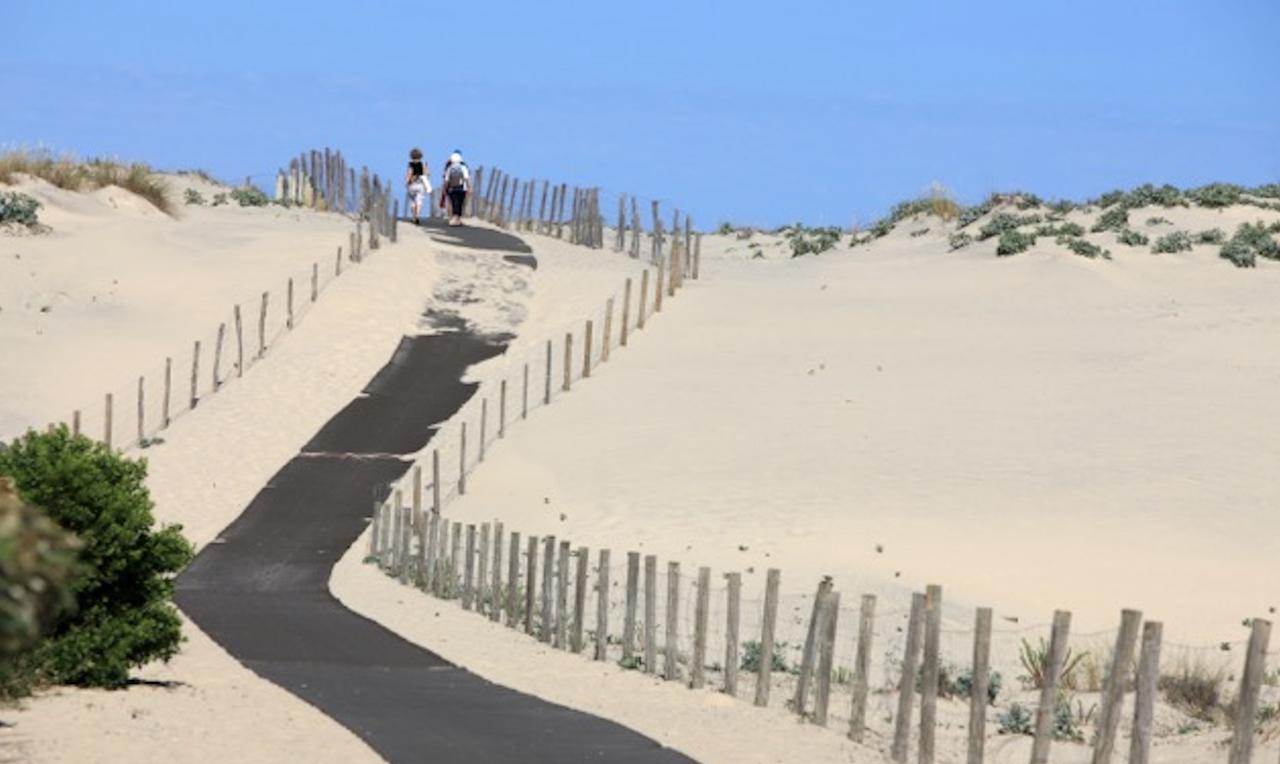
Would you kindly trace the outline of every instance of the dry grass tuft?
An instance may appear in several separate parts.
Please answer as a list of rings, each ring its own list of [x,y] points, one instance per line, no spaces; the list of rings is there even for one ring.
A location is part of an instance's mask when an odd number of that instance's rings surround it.
[[[954,201],[951,192],[940,183],[935,182],[930,188],[929,197],[929,207],[931,214],[946,222],[956,219],[961,211],[960,205]]]
[[[0,183],[13,184],[18,173],[40,178],[61,189],[72,191],[92,190],[114,185],[141,196],[163,213],[173,215],[173,205],[165,180],[155,177],[149,165],[138,163],[126,164],[110,160],[94,159],[83,162],[70,155],[54,156],[51,152],[40,150],[19,150],[0,153]]]
[[[1198,719],[1209,722],[1220,722],[1228,713],[1223,694],[1227,679],[1225,669],[1210,667],[1206,662],[1196,659],[1183,659],[1172,671],[1161,675],[1158,680],[1158,689],[1169,703]]]

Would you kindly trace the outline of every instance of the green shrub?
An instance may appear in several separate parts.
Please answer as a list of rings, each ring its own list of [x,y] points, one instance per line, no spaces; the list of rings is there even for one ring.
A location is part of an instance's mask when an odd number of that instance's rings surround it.
[[[1248,192],[1254,196],[1265,198],[1280,199],[1280,183],[1272,183],[1258,186]]]
[[[957,218],[957,228],[961,230],[993,210],[999,205],[999,197],[994,193],[980,204],[961,209]]]
[[[1040,638],[1038,644],[1033,644],[1025,638],[1020,643],[1019,660],[1025,673],[1017,678],[1029,689],[1041,689],[1044,685],[1044,678],[1049,656],[1048,646],[1044,638]],[[1068,647],[1063,657],[1062,668],[1059,675],[1059,683],[1063,686],[1068,686],[1072,680],[1072,676],[1087,653],[1081,653],[1074,656]]]
[[[1075,223],[1070,222],[1066,222],[1056,226],[1052,225],[1043,225],[1036,228],[1035,233],[1038,236],[1050,237],[1063,236],[1083,236],[1086,230],[1081,226]]]
[[[1246,268],[1256,266],[1256,254],[1252,248],[1246,244],[1233,239],[1224,244],[1219,253],[1220,257],[1228,260],[1238,267]]]
[[[1221,208],[1239,203],[1245,190],[1240,186],[1234,184],[1218,183],[1213,183],[1186,191],[1186,197],[1198,206],[1210,208]]]
[[[146,461],[128,459],[85,437],[72,436],[64,426],[49,433],[29,433],[0,452],[0,475],[11,476],[26,499],[43,507],[53,521],[78,536],[84,546],[79,556],[81,572],[72,588],[81,608],[75,615],[61,620],[37,651],[37,661],[52,681],[91,686],[121,686],[127,679],[129,669],[155,659],[170,659],[181,641],[180,620],[172,603],[173,575],[189,562],[193,551],[176,525],[153,531],[152,503],[145,485]]]
[[[1176,231],[1161,237],[1154,242],[1150,250],[1154,253],[1173,253],[1185,251],[1190,251],[1192,248],[1192,239],[1185,231]]]
[[[1127,193],[1123,201],[1126,207],[1135,208],[1149,206],[1160,206],[1165,207],[1186,206],[1186,201],[1181,190],[1171,185],[1167,184],[1157,187],[1149,183],[1140,186]]]
[[[759,641],[749,640],[742,644],[742,653],[740,668],[745,671],[759,672],[762,654],[762,647]],[[787,643],[777,642],[774,646],[770,669],[774,672],[787,672],[788,668],[784,655]]]
[[[728,235],[734,232],[735,230],[734,226],[728,222],[722,222],[716,232],[720,235]]]
[[[1042,222],[1042,218],[1038,215],[1019,216],[1008,213],[998,213],[979,229],[978,241],[985,240],[1015,230],[1024,225],[1032,225]]]
[[[184,203],[187,205],[194,205],[201,206],[206,203],[202,194],[197,190],[193,188],[187,188],[184,193]]]
[[[213,194],[211,206],[218,206],[227,204],[227,193],[223,192]]]
[[[1096,200],[1097,205],[1104,209],[1116,205],[1122,204],[1125,200],[1126,194],[1122,189],[1115,189],[1104,193]]]
[[[835,247],[839,242],[842,233],[839,228],[834,227],[809,229],[797,226],[788,231],[786,237],[791,247],[793,257],[797,257],[810,254],[819,254]]]
[[[1058,740],[1062,740],[1082,743],[1086,740],[1082,728],[1091,721],[1096,706],[1085,709],[1082,702],[1077,701],[1074,710],[1069,699],[1059,698],[1054,708],[1053,719],[1053,737]]]
[[[972,241],[972,237],[966,232],[960,231],[950,235],[948,240],[950,251],[955,251],[968,246]]]
[[[930,228],[922,228],[910,232],[910,238],[916,238],[925,235],[929,232]]]
[[[1032,713],[1020,703],[1015,702],[1010,705],[1008,709],[997,716],[998,734],[1025,735],[1033,734]]]
[[[1223,715],[1223,690],[1226,684],[1226,677],[1222,669],[1214,669],[1203,663],[1184,661],[1170,673],[1160,675],[1156,686],[1167,702],[1199,720],[1213,722]]]
[[[1194,244],[1222,244],[1226,239],[1226,234],[1221,228],[1213,228],[1203,230],[1196,233],[1193,237]]]
[[[1171,221],[1166,218],[1159,216],[1148,217],[1146,221],[1146,226],[1154,226],[1164,224],[1171,224]]]
[[[1269,226],[1259,222],[1254,224],[1245,223],[1239,226],[1233,236],[1221,249],[1219,253],[1220,257],[1228,260],[1238,267],[1255,267],[1257,256],[1280,261],[1280,244],[1269,234],[1278,227],[1274,224]]]
[[[1057,238],[1057,243],[1066,247],[1075,254],[1092,259],[1099,258],[1106,259],[1110,259],[1110,252],[1081,238],[1062,236]]]
[[[1149,238],[1143,234],[1126,227],[1119,232],[1117,239],[1120,243],[1130,246],[1146,246],[1149,242]]]
[[[1050,204],[1049,208],[1058,215],[1065,215],[1078,208],[1078,204],[1069,200],[1057,200]]]
[[[971,697],[973,685],[973,670],[969,668],[961,672],[955,679],[951,689],[951,694],[965,698]],[[999,671],[989,671],[987,683],[987,699],[989,705],[994,705],[1002,687],[1003,677]]]
[[[255,187],[249,186],[233,189],[230,193],[231,199],[237,202],[242,207],[260,207],[268,205],[269,200],[265,193]]]
[[[9,224],[20,225],[32,228],[39,226],[38,211],[42,205],[37,199],[27,194],[19,192],[0,192],[0,225]]]
[[[1036,240],[1035,235],[1022,233],[1015,230],[1008,230],[1001,234],[998,243],[996,252],[997,256],[1006,256],[1023,252],[1035,244]]]
[[[1129,221],[1128,216],[1128,209],[1122,205],[1113,207],[1104,212],[1097,220],[1090,230],[1095,233],[1111,230],[1118,231],[1127,226]]]

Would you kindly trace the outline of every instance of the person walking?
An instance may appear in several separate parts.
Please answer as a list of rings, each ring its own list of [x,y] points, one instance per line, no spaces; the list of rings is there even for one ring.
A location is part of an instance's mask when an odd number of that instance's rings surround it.
[[[449,207],[450,220],[448,225],[455,226],[462,225],[462,217],[466,198],[471,189],[471,177],[470,172],[460,152],[455,150],[448,159],[443,172],[444,189]]]
[[[410,202],[410,210],[414,224],[418,226],[424,199],[431,193],[428,169],[423,160],[423,152],[417,147],[410,150],[410,158],[406,175],[406,187]]]

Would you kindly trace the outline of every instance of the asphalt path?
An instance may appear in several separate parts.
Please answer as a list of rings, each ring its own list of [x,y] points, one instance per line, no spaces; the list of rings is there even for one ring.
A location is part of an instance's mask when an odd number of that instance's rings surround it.
[[[503,352],[507,339],[458,331],[407,337],[357,398],[335,414],[269,482],[218,540],[204,548],[177,580],[177,602],[183,611],[242,664],[314,706],[355,733],[388,761],[472,764],[599,762],[654,764],[692,760],[622,726],[488,682],[345,608],[327,589],[331,570],[367,526],[377,491],[409,470],[408,456],[428,444],[438,428],[474,394],[477,384],[460,381],[467,367]],[[493,229],[444,226],[425,220],[424,233],[441,241],[536,268],[528,246],[518,238]],[[476,629],[491,628],[477,620]]]

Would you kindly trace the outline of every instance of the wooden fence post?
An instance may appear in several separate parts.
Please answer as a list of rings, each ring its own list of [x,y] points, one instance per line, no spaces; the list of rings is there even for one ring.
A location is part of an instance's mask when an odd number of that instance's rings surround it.
[[[1030,764],[1048,764],[1049,751],[1053,736],[1053,716],[1056,709],[1058,683],[1068,645],[1070,615],[1069,611],[1055,611],[1044,672],[1044,677],[1035,719],[1034,737]]]
[[[341,245],[337,249],[335,264],[335,277],[341,275],[342,257],[343,251]]]
[[[287,310],[286,317],[286,328],[291,331],[294,327],[294,282],[291,276],[287,281],[286,298],[286,306]]]
[[[678,659],[678,641],[680,566],[679,562],[672,561],[668,562],[667,575],[666,614],[664,649],[664,678],[669,681],[679,680]]]
[[[569,610],[568,597],[569,575],[569,560],[571,553],[571,546],[569,541],[562,539],[559,543],[559,552],[557,560],[556,577],[555,648],[566,649],[568,645],[568,632]]]
[[[425,536],[425,550],[422,558],[421,585],[425,591],[436,592],[436,573],[438,565],[438,556],[437,546],[439,542],[439,528],[440,518],[436,513],[428,511],[426,520],[427,530]]]
[[[935,749],[937,718],[937,703],[940,663],[940,640],[942,593],[941,586],[929,585],[926,590],[925,599],[924,663],[922,671],[922,685],[918,758],[919,764],[933,764],[935,757]]]
[[[553,353],[553,345],[551,340],[548,340],[546,344],[545,384],[544,387],[544,405],[548,405],[551,401],[552,377]]]
[[[653,310],[655,314],[662,310],[664,283],[665,268],[660,264],[656,269],[655,282],[654,299]]]
[[[525,363],[523,366],[521,410],[521,419],[527,419],[528,411],[529,389],[529,379],[530,373],[529,364]]]
[[[553,601],[554,593],[556,540],[554,536],[549,536],[544,539],[541,614],[539,637],[542,642],[551,643],[554,629],[553,612]]]
[[[985,737],[986,710],[988,703],[988,687],[992,617],[992,608],[977,608],[975,618],[975,628],[969,708],[967,764],[982,764],[984,755]]]
[[[545,222],[547,198],[549,182],[544,180],[542,185],[541,198],[537,222],[535,228],[535,232],[540,233],[545,233]]]
[[[698,233],[695,239],[694,251],[691,276],[694,281],[699,280],[702,234]]]
[[[633,658],[635,646],[635,634],[638,594],[638,587],[640,556],[638,552],[627,552],[627,564],[625,605],[622,644],[623,656],[623,661],[628,662]]]
[[[482,523],[479,527],[479,542],[477,558],[477,571],[475,579],[476,584],[474,594],[474,610],[482,616],[485,612],[485,597],[488,592],[488,576],[490,527],[489,523]]]
[[[451,527],[451,546],[449,566],[449,571],[452,593],[462,601],[462,593],[461,589],[462,577],[458,569],[463,565],[462,552],[462,523],[454,521]]]
[[[648,292],[649,270],[647,266],[641,274],[641,283],[637,308],[637,329],[643,329],[645,324],[646,305]]]
[[[772,666],[775,648],[775,635],[779,594],[780,573],[778,569],[770,568],[767,572],[765,597],[758,671],[755,692],[754,705],[762,707],[767,706],[770,694]]]
[[[1092,756],[1092,764],[1107,764],[1111,759],[1121,715],[1125,688],[1133,661],[1142,618],[1141,611],[1127,609],[1122,611],[1121,625],[1117,636],[1110,669],[1104,680],[1103,692],[1100,701],[1101,707],[1096,726],[1096,732]]]
[[[591,370],[593,335],[593,321],[588,319],[585,325],[585,329],[582,376],[585,379],[590,377]]]
[[[145,377],[141,376],[138,378],[137,393],[137,416],[136,420],[137,424],[137,440],[141,443],[145,438]]]
[[[244,362],[244,344],[241,311],[239,304],[235,304],[233,308],[234,320],[237,344],[237,363],[236,367],[237,377],[242,377],[245,365]]]
[[[601,549],[598,554],[597,575],[597,607],[595,637],[595,650],[594,657],[598,662],[607,660],[609,624],[610,549]]]
[[[657,561],[655,555],[646,555],[644,559],[644,671],[648,674],[656,674],[656,640],[657,584],[656,575]]]
[[[401,490],[397,489],[394,493],[394,502],[391,509],[391,526],[392,530],[390,541],[391,562],[388,567],[391,574],[397,575],[404,565],[402,544],[403,530],[403,499]]]
[[[170,406],[172,379],[172,358],[166,356],[164,378],[164,387],[162,405],[162,420],[161,425],[162,429],[167,429],[171,421],[170,414]]]
[[[702,689],[705,685],[705,669],[709,612],[710,578],[710,568],[704,566],[699,568],[697,583],[697,590],[695,604],[695,629],[691,671],[691,689]]]
[[[830,576],[824,576],[820,582],[814,597],[805,641],[801,657],[801,664],[797,680],[796,689],[793,701],[793,709],[801,718],[805,717],[808,692],[816,661],[816,645],[817,635],[821,627],[822,609],[825,595],[832,590],[832,580]]]
[[[266,348],[266,339],[265,328],[268,308],[269,292],[264,292],[261,301],[258,332],[259,344],[258,359],[264,356]]]
[[[504,377],[500,382],[499,409],[498,435],[500,439],[505,438],[506,407],[507,393],[507,381]]]
[[[625,280],[622,312],[621,317],[620,336],[619,345],[625,347],[627,344],[628,336],[632,281],[630,277]]]
[[[865,729],[866,705],[869,692],[869,678],[872,644],[874,632],[875,595],[863,594],[861,600],[859,623],[852,688],[851,710],[848,737],[855,742],[862,742]]]
[[[534,626],[535,596],[537,589],[536,582],[538,541],[537,537],[531,535],[527,540],[524,613],[524,627],[525,633],[532,636],[535,632]]]
[[[504,527],[502,523],[495,521],[493,527],[492,547],[493,555],[489,613],[491,621],[497,623],[501,621],[501,615],[504,604],[505,598],[502,586],[502,565],[503,535]]]
[[[315,303],[318,298],[318,262],[313,262],[311,274],[310,302]]]
[[[215,347],[215,352],[212,375],[212,388],[214,392],[218,391],[222,383],[221,376],[221,363],[226,327],[225,322],[220,324],[218,329]]]
[[[564,362],[563,391],[569,391],[571,387],[572,367],[572,333],[566,333],[565,340]]]
[[[1139,659],[1137,685],[1135,696],[1135,711],[1129,758],[1129,764],[1148,764],[1152,737],[1153,710],[1158,690],[1159,666],[1162,632],[1162,624],[1158,622],[1146,622],[1143,627],[1141,653]]]
[[[914,699],[914,682],[919,660],[924,612],[924,594],[913,593],[903,660],[898,690],[898,709],[894,719],[894,737],[891,750],[891,759],[900,764],[907,762],[912,710]]]
[[[725,647],[724,680],[723,690],[727,695],[736,696],[740,665],[739,648],[739,637],[741,590],[741,573],[726,573],[727,585]]]
[[[189,408],[194,409],[198,402],[198,380],[200,349],[200,340],[195,340],[194,345],[190,387]]]
[[[834,647],[838,621],[840,597],[839,592],[831,591],[824,597],[822,627],[817,636],[818,652],[817,673],[813,722],[821,726],[826,726],[827,722],[832,676],[834,665]]]
[[[1250,764],[1259,697],[1265,671],[1265,661],[1271,626],[1271,622],[1261,619],[1253,619],[1237,701],[1237,706],[1228,764]]]
[[[81,411],[78,409],[73,411],[71,429],[72,436],[79,436],[81,433]]]
[[[584,648],[586,590],[589,559],[589,551],[587,547],[578,547],[576,555],[576,570],[574,592],[574,607],[573,624],[570,642],[570,650],[575,653],[581,653]]]
[[[609,361],[614,301],[611,296],[606,302],[606,308],[601,340],[602,363]]]
[[[472,523],[466,525],[466,540],[465,563],[463,574],[463,584],[461,601],[462,609],[467,610],[472,610],[476,545],[476,525]]]
[[[521,538],[520,532],[511,532],[510,537],[507,581],[506,618],[507,626],[512,629],[516,628],[521,619],[521,611],[522,599],[519,595],[519,585]]]
[[[433,516],[439,518],[438,539],[438,547],[436,555],[436,565],[433,575],[433,592],[437,597],[446,598],[451,592],[451,560],[449,555],[450,521],[433,512]]]

